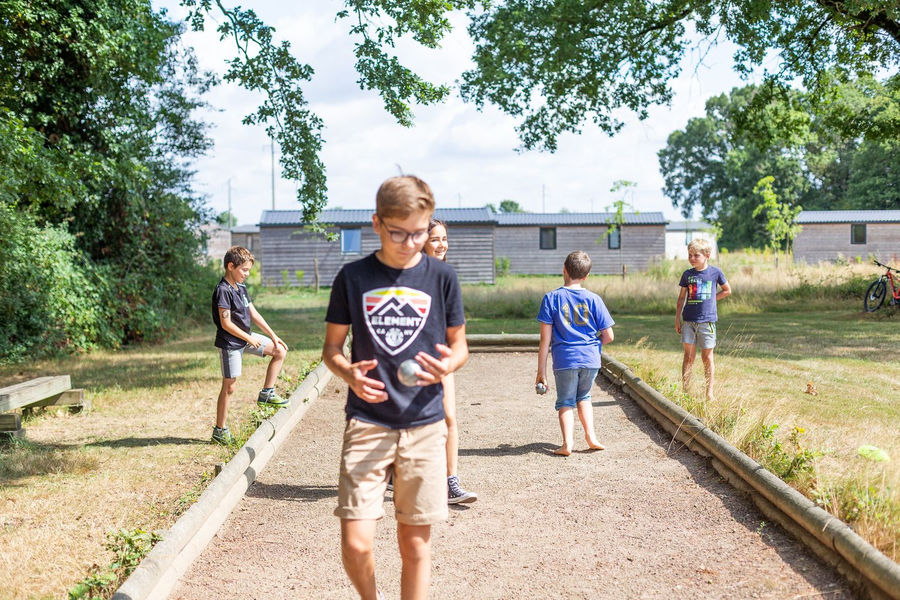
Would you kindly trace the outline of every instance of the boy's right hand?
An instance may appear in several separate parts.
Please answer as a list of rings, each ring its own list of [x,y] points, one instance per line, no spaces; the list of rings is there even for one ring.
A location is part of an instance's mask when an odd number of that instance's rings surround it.
[[[385,390],[385,385],[382,381],[366,377],[365,374],[376,367],[379,362],[375,359],[359,361],[350,365],[350,374],[351,378],[347,383],[357,396],[363,400],[370,403],[380,403],[388,400],[388,396]]]
[[[262,345],[262,341],[258,338],[255,336],[251,335],[249,341],[248,339],[247,344],[251,346],[255,349],[257,349]]]
[[[682,325],[682,321],[681,320],[676,318],[675,325],[675,329],[678,334],[681,334]]]

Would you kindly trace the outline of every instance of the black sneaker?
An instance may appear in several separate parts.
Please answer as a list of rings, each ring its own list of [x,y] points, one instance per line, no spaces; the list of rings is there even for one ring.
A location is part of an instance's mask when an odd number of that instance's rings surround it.
[[[461,487],[457,476],[450,476],[448,479],[448,504],[455,504],[476,502],[477,498],[477,494],[465,490]]]
[[[211,441],[223,445],[229,445],[234,443],[234,439],[228,427],[220,428],[214,425]]]
[[[267,407],[282,408],[290,405],[290,400],[282,398],[273,391],[270,393],[260,392],[256,403],[261,406]]]

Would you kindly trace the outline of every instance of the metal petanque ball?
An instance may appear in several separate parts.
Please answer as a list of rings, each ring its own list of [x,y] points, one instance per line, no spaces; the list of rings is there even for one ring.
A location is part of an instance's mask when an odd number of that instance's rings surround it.
[[[547,386],[540,382],[535,385],[535,392],[540,395],[546,394],[547,390]]]
[[[418,374],[422,371],[420,366],[414,359],[409,359],[402,362],[399,367],[397,373],[398,378],[401,383],[410,387],[415,386],[418,379]]]

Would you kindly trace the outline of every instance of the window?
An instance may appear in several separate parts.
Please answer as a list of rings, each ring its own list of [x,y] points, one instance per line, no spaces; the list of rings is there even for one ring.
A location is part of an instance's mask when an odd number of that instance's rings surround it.
[[[611,229],[607,237],[608,245],[608,249],[621,249],[621,227],[616,227],[615,229]]]
[[[356,228],[354,229],[341,229],[341,252],[344,254],[361,253],[361,228]]]
[[[866,224],[851,224],[851,244],[866,244]]]
[[[695,232],[690,230],[686,230],[685,235],[685,245],[689,245],[695,238]]]
[[[557,249],[556,234],[556,228],[550,227],[542,227],[540,230],[540,249]]]

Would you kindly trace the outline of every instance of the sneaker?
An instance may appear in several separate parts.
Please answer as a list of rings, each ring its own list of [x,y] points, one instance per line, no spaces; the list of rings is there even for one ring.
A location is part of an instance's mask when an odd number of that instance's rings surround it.
[[[220,428],[214,425],[211,441],[223,445],[229,445],[234,443],[234,439],[228,427]]]
[[[393,472],[392,470],[388,477],[387,484],[387,491],[393,492],[394,491],[393,478]]]
[[[257,400],[257,404],[264,407],[284,408],[290,405],[290,399],[285,399],[279,396],[274,391],[267,394],[261,391]]]
[[[448,504],[455,504],[476,502],[477,498],[477,494],[465,490],[461,487],[457,476],[448,477]]]

